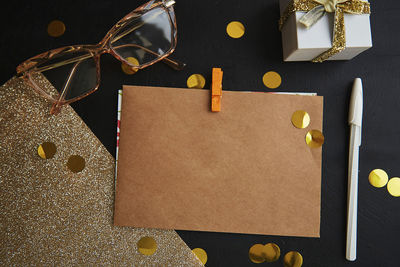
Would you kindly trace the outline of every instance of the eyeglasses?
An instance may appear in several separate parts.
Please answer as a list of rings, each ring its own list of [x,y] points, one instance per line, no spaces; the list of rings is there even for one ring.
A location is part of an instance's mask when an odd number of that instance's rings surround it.
[[[166,58],[175,50],[177,39],[177,32],[175,16],[173,7],[175,0],[152,0],[129,13],[116,24],[97,45],[78,45],[68,46],[48,51],[27,60],[17,67],[17,76],[21,77],[41,95],[53,103],[50,113],[57,114],[63,105],[82,99],[97,90],[100,84],[100,56],[105,53],[111,54],[118,60],[134,69],[142,69],[157,62],[162,61],[177,70],[181,70],[186,64]],[[40,79],[42,73],[57,90],[53,91],[40,84]]]

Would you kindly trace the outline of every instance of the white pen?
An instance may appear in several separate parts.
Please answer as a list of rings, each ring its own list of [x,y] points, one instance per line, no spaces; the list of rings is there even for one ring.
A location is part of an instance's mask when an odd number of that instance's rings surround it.
[[[361,144],[362,112],[363,114],[363,95],[362,82],[360,78],[355,78],[350,101],[349,116],[350,133],[349,154],[348,179],[348,211],[347,231],[346,254],[346,259],[353,262],[356,258],[357,234],[357,213],[358,191],[359,148]]]

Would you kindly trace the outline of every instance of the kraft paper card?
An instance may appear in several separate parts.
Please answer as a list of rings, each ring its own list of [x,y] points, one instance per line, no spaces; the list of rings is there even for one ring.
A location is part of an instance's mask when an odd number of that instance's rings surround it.
[[[323,98],[319,96],[285,95],[261,93],[223,91],[222,112],[210,113],[210,92],[206,90],[126,86],[123,89],[118,166],[114,218],[115,225],[154,228],[295,236],[319,237],[320,224],[321,174],[321,148],[311,148],[306,144],[305,137],[308,131],[314,129],[322,131],[323,109]],[[292,114],[298,110],[307,111],[312,120],[306,129],[295,128],[291,121]]]

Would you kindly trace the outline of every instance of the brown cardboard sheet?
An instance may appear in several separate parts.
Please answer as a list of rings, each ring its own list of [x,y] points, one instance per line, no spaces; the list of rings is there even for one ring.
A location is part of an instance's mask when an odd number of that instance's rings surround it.
[[[319,237],[320,222],[321,174],[321,148],[309,148],[305,141],[306,132],[314,128],[322,131],[323,100],[321,96],[282,95],[264,93],[223,91],[221,113],[210,112],[210,92],[206,90],[129,86],[124,86],[123,93],[114,220],[115,225],[154,228],[294,236]],[[312,119],[307,129],[294,128],[290,120],[295,110],[306,110]]]

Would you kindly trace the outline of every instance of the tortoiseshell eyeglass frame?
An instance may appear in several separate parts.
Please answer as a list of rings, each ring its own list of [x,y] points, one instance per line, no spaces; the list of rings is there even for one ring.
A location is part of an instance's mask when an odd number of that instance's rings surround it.
[[[77,101],[89,95],[97,90],[100,84],[100,55],[107,53],[112,55],[118,60],[134,69],[142,69],[151,65],[157,62],[162,61],[177,70],[182,70],[186,64],[167,58],[175,49],[177,40],[177,27],[173,7],[175,0],[151,0],[132,11],[124,17],[116,24],[112,28],[98,44],[94,45],[77,45],[67,46],[51,50],[31,58],[20,64],[17,68],[17,76],[23,78],[27,84],[34,88],[38,93],[53,103],[50,113],[57,114],[63,105]],[[142,49],[146,52],[154,55],[155,59],[138,66],[131,63],[119,55],[112,46],[112,38],[116,36],[119,30],[128,23],[155,8],[162,8],[168,16],[171,27],[171,47],[166,53],[160,55],[151,50],[136,44],[130,44],[124,46],[132,46],[136,48]],[[33,75],[48,70],[72,63],[79,62],[89,58],[93,58],[96,66],[96,86],[92,89],[81,95],[68,100],[64,99],[66,88],[63,88],[57,99],[45,92],[39,85],[34,82]],[[85,55],[58,62],[41,67],[45,62],[61,55],[73,52],[85,52]],[[76,63],[71,72],[72,74],[77,65]],[[128,33],[133,31],[136,29],[130,29]]]

